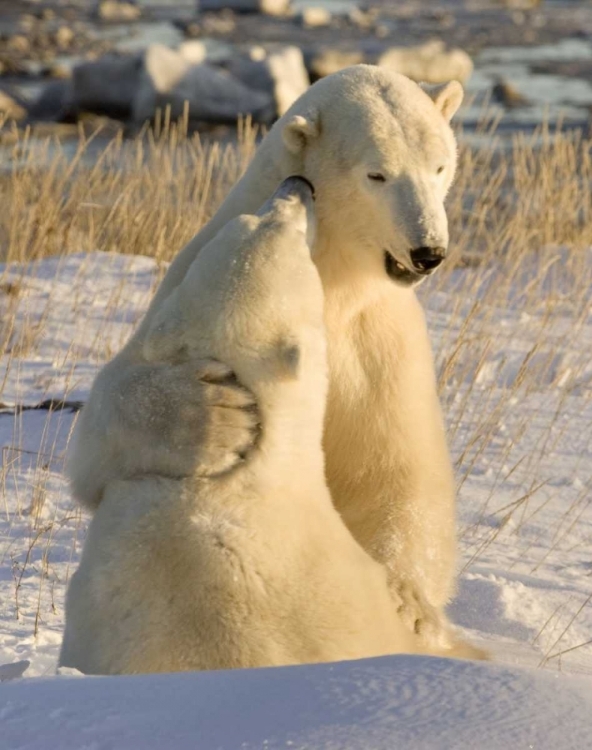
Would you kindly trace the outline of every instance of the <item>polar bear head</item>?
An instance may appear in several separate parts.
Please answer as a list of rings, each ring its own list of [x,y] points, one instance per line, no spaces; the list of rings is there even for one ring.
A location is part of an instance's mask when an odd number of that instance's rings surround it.
[[[322,393],[326,367],[323,322],[323,292],[318,272],[311,258],[311,247],[315,226],[312,185],[302,177],[287,178],[256,214],[240,216],[230,221],[202,250],[191,266],[182,282],[167,298],[156,313],[144,343],[144,355],[148,361],[175,362],[206,357],[220,360],[232,368],[241,382],[260,397],[263,384],[291,381],[305,381],[308,373]]]
[[[316,186],[316,212],[319,237],[317,263],[325,281],[325,267],[331,267],[331,278],[350,271],[388,277],[399,285],[412,286],[433,272],[445,258],[448,244],[448,229],[444,201],[456,169],[456,144],[449,122],[462,101],[463,91],[458,81],[436,86],[419,85],[405,77],[374,66],[357,65],[322,79],[300,98],[275,126],[275,139],[282,138],[285,157],[281,168],[305,175]]]

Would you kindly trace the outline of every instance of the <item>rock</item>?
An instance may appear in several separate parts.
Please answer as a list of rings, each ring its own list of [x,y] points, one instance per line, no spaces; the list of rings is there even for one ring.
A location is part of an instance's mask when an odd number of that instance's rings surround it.
[[[116,47],[117,51],[128,53],[133,53],[143,55],[148,48],[154,44],[158,44],[172,48],[176,48],[184,41],[184,37],[180,30],[171,23],[167,21],[161,22],[145,22],[141,21],[132,26],[130,35],[117,40]]]
[[[376,20],[373,14],[367,11],[362,10],[358,7],[354,7],[349,11],[348,16],[351,23],[363,30],[368,30]]]
[[[330,11],[322,7],[309,6],[302,9],[300,16],[302,24],[305,28],[315,28],[329,26],[332,18]]]
[[[31,32],[37,24],[37,19],[34,15],[30,14],[24,14],[20,16],[18,24],[21,29],[27,32]]]
[[[27,111],[25,107],[21,105],[17,99],[7,92],[0,89],[0,119],[17,120],[23,120],[27,115]]]
[[[274,94],[278,115],[282,116],[292,105],[310,86],[310,80],[305,66],[302,52],[298,47],[288,46],[279,51],[269,54],[266,61],[274,83]]]
[[[28,116],[32,120],[50,122],[72,122],[76,120],[76,110],[74,104],[73,86],[71,80],[57,80],[51,82],[44,87],[39,97],[29,108]]]
[[[30,51],[30,42],[27,36],[21,34],[17,34],[8,39],[7,47],[10,51],[15,52],[21,54],[28,54]]]
[[[30,74],[29,66],[27,61],[22,59],[16,59],[16,56],[9,54],[3,54],[0,50],[0,75],[13,75],[18,76],[25,75],[25,76]]]
[[[529,100],[507,81],[501,79],[492,87],[492,96],[494,100],[508,109],[514,109],[530,105],[531,104]]]
[[[204,33],[208,35],[220,35],[231,34],[236,28],[236,20],[233,12],[229,11],[223,11],[219,14],[211,13],[205,14],[201,19],[203,30]]]
[[[26,660],[0,665],[0,682],[16,679],[21,677],[30,665],[30,661]]]
[[[55,60],[42,71],[42,76],[57,79],[71,79],[73,69],[76,63],[72,60],[67,58],[61,58]]]
[[[106,55],[98,60],[79,64],[73,69],[73,89],[74,105],[77,110],[91,112],[119,119],[128,119],[132,113],[133,104],[140,82],[143,64],[141,55]]]
[[[536,8],[541,5],[541,0],[503,0],[503,5],[508,8],[513,9],[530,10]]]
[[[74,31],[67,26],[62,26],[55,32],[55,41],[59,48],[63,50],[69,48],[74,40]]]
[[[311,80],[314,81],[350,66],[362,63],[366,60],[363,52],[359,50],[353,50],[349,51],[345,50],[327,48],[329,49],[323,49],[315,53],[310,57],[307,65],[310,75]]]
[[[216,65],[223,65],[236,54],[236,47],[233,45],[224,41],[215,39],[204,39],[202,42],[206,49],[208,63]]]
[[[190,40],[192,41],[187,41],[180,45],[178,51],[183,59],[192,64],[199,64],[205,61],[208,55],[206,46],[202,41]]]
[[[378,59],[377,64],[402,74],[418,82],[441,83],[454,79],[465,83],[473,72],[473,64],[471,58],[462,50],[458,49],[446,50],[443,42],[439,40],[434,40],[421,45],[413,47],[392,48],[385,51]]]
[[[254,45],[249,49],[247,57],[252,61],[261,62],[267,59],[267,50],[263,46],[259,45]]]
[[[100,0],[96,8],[96,14],[102,21],[117,22],[127,22],[137,20],[141,15],[141,8],[131,2],[126,2],[122,0]]]
[[[213,11],[219,11],[224,9],[228,9],[238,13],[260,13],[275,16],[283,16],[287,14],[290,0],[199,0],[198,4],[200,12]]]
[[[282,116],[298,97],[308,89],[310,82],[301,50],[294,46],[288,46],[268,53],[261,47],[253,47],[249,54],[234,57],[224,66],[231,74],[251,89],[265,92],[274,98],[277,116]]]
[[[180,31],[186,39],[192,39],[198,38],[202,33],[202,29],[199,23],[193,19],[188,20],[186,19],[175,18],[171,20],[172,25]]]
[[[277,16],[285,16],[289,11],[290,0],[259,0],[260,6],[260,12],[268,15]]]
[[[187,107],[189,119],[193,121],[230,124],[235,123],[240,115],[251,115],[255,121],[267,123],[273,119],[275,107],[272,97],[262,91],[254,91],[229,74],[206,63],[194,65],[184,59],[180,53],[159,45],[152,45],[146,52],[140,83],[134,100],[133,119],[137,124],[153,119],[158,109],[164,112],[168,106],[171,119],[176,120],[183,116]]]

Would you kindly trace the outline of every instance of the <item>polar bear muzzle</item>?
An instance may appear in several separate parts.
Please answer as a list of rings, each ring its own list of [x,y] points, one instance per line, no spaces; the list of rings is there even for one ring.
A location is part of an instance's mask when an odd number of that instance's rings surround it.
[[[409,269],[401,263],[387,250],[384,254],[384,264],[387,275],[394,281],[405,286],[410,286],[418,283],[437,269],[445,259],[447,250],[443,247],[421,247],[410,251],[410,257],[413,268]]]
[[[283,216],[284,221],[288,221],[303,231],[307,238],[307,243],[311,251],[315,243],[316,231],[316,222],[314,210],[315,190],[311,182],[307,179],[299,175],[292,175],[282,181],[270,198],[264,203],[256,213],[260,218],[270,214],[275,217]],[[305,213],[301,213],[304,206]]]
[[[422,277],[418,274],[408,269],[393,256],[389,251],[384,251],[384,264],[386,272],[390,279],[405,286],[409,286],[419,282]]]
[[[310,191],[313,201],[316,197],[316,194],[314,186],[308,179],[300,175],[292,175],[284,182],[288,182],[292,180],[296,180],[296,184],[300,183],[304,183],[305,187],[306,185]]]
[[[315,199],[315,189],[311,182],[305,177],[298,175],[292,175],[284,179],[268,201],[257,211],[257,215],[263,215],[270,210],[270,206],[274,204],[277,199],[289,200],[294,197],[298,197],[304,205],[308,205],[310,201]]]

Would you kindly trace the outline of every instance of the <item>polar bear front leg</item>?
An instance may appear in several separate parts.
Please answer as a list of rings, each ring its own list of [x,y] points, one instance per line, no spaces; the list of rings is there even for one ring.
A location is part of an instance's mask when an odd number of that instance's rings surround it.
[[[420,511],[422,497],[408,503],[396,503],[396,495],[392,506],[371,508],[369,516],[364,513],[364,508],[354,515],[345,511],[343,517],[353,534],[368,553],[386,568],[388,586],[400,617],[409,630],[418,636],[418,640],[425,651],[437,653],[451,648],[453,638],[451,625],[445,613],[445,607],[453,590],[454,558],[450,541],[451,531],[443,518],[440,538],[426,533],[425,514]],[[430,546],[438,559],[432,568],[428,561]]]
[[[408,628],[417,634],[420,647],[430,654],[462,659],[481,660],[491,659],[489,653],[484,650],[473,645],[458,635],[454,626],[450,621],[443,610],[436,608],[429,603],[418,586],[398,580],[391,585],[391,593],[398,605],[397,610],[401,618]]]
[[[258,416],[253,395],[238,383],[228,366],[213,360],[190,361],[179,364],[136,364],[117,356],[97,376],[88,401],[78,419],[68,457],[67,470],[74,496],[85,506],[92,509],[97,508],[107,482],[150,474],[178,478],[194,474],[209,476],[228,471],[245,459],[258,434]]]

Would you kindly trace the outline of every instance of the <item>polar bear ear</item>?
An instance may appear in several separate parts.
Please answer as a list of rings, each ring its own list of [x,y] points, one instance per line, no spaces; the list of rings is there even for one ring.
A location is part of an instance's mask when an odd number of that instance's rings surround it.
[[[320,126],[318,113],[306,116],[296,115],[290,119],[284,127],[283,132],[283,138],[285,146],[292,154],[300,154],[306,146],[308,142],[318,137],[320,133]]]
[[[453,80],[447,83],[435,85],[421,83],[421,87],[430,97],[436,106],[441,112],[448,123],[452,118],[457,111],[461,104],[464,96],[464,91],[462,85],[457,81]]]

